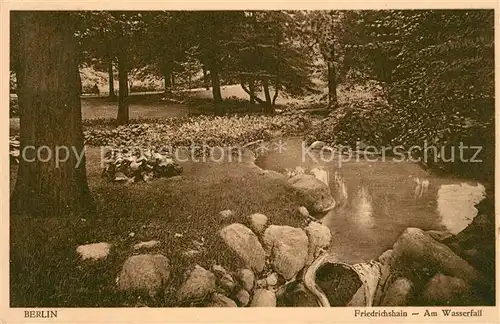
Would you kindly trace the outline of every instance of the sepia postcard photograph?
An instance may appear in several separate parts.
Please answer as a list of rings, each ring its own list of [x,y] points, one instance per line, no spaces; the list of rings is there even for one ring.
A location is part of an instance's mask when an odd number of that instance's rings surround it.
[[[406,322],[439,321],[497,322],[495,188],[495,27],[497,5],[435,3],[436,8],[388,6],[368,7],[327,4],[311,9],[305,2],[295,7],[251,8],[228,6],[168,8],[168,4],[98,7],[47,8],[3,3],[3,82],[3,118],[9,150],[1,170],[5,177],[2,208],[5,281],[0,323],[70,320],[80,308],[79,322],[98,321],[98,308],[121,315],[134,311],[130,318],[108,317],[109,321],[183,321],[181,313],[194,323],[196,312],[211,309],[213,321],[256,322],[263,314],[285,309],[289,319],[276,315],[272,322],[346,322],[373,320]],[[260,307],[258,314],[218,309]]]

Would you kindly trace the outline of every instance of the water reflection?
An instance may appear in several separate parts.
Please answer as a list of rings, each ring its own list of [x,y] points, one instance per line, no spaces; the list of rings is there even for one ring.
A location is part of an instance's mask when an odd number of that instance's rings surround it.
[[[363,185],[356,195],[353,200],[353,208],[354,214],[353,216],[356,221],[361,229],[372,228],[374,225],[373,212],[372,199],[367,190]]]
[[[391,247],[405,229],[409,227],[416,227],[426,230],[432,229],[439,230],[447,229],[456,233],[465,228],[477,213],[474,205],[484,197],[484,187],[480,185],[462,184],[463,181],[455,178],[439,176],[427,172],[417,164],[406,161],[387,161],[372,162],[364,160],[344,162],[340,168],[338,161],[324,162],[302,160],[301,138],[287,139],[287,151],[280,154],[272,152],[259,157],[256,162],[261,168],[281,172],[291,176],[299,173],[314,174],[320,181],[328,181],[337,206],[321,219],[324,225],[330,228],[332,233],[332,243],[330,252],[335,254],[340,261],[353,263],[367,261],[376,257]]]
[[[417,184],[414,190],[414,197],[417,199],[422,198],[429,186],[429,180],[425,179],[421,179],[417,177],[415,177],[414,180],[416,183]]]
[[[437,194],[437,210],[441,218],[441,223],[451,232],[455,234],[464,229],[472,220],[477,214],[477,210],[474,206],[485,198],[485,188],[480,183],[474,186],[466,183],[462,183],[460,184],[451,184],[441,185]]]
[[[337,204],[337,206],[341,207],[346,205],[348,201],[348,193],[346,183],[343,177],[336,171],[335,170],[334,177],[334,181],[335,193],[336,193],[335,197]]]

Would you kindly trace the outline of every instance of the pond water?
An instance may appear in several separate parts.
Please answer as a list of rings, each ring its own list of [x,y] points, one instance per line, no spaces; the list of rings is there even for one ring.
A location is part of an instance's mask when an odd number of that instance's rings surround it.
[[[273,150],[258,158],[256,162],[261,168],[281,172],[298,167],[304,168],[308,172],[316,172],[316,176],[328,183],[337,203],[336,207],[322,218],[321,222],[330,228],[332,233],[332,247],[330,252],[338,257],[338,261],[351,263],[368,261],[376,257],[392,246],[402,232],[408,227],[416,227],[426,230],[447,230],[455,234],[465,228],[478,213],[474,206],[485,197],[485,188],[479,183],[465,181],[457,178],[438,176],[427,172],[419,164],[408,161],[399,161],[388,158],[384,160],[370,161],[363,159],[356,161],[347,161],[339,163],[338,157],[319,160],[319,153],[315,152],[303,159],[303,147],[301,138],[290,138],[283,142],[281,152]]]

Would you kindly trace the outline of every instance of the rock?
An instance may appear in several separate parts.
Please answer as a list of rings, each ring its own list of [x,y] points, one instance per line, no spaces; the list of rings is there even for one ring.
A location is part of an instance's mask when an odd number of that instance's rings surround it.
[[[250,295],[248,291],[244,289],[240,289],[236,295],[236,298],[239,304],[239,305],[243,307],[248,305],[250,301]]]
[[[447,231],[442,231],[432,230],[431,230],[424,232],[439,242],[442,242],[453,237],[453,234],[451,232]]]
[[[182,284],[177,293],[178,300],[183,301],[191,299],[200,299],[211,293],[215,291],[216,283],[216,279],[215,275],[211,272],[198,265],[196,265],[194,269],[190,272],[187,280]]]
[[[306,289],[303,283],[294,281],[286,285],[283,292],[277,295],[277,305],[281,307],[317,307],[319,306],[313,293]]]
[[[329,186],[329,179],[328,172],[321,167],[319,168],[314,168],[310,171],[316,178],[322,182],[327,186]]]
[[[227,210],[220,211],[219,214],[221,220],[223,220],[233,216],[234,214],[235,213],[231,210],[227,209]]]
[[[312,216],[309,213],[309,212],[306,207],[302,206],[298,208],[299,213],[305,218],[309,218]]]
[[[213,274],[214,272],[218,280],[219,286],[225,290],[226,291],[230,293],[234,290],[236,284],[233,278],[229,272],[223,267],[220,265],[214,265],[212,268]]]
[[[423,304],[430,306],[469,306],[475,304],[471,288],[463,279],[448,276],[438,273],[430,280],[424,288],[422,294]]]
[[[267,288],[267,280],[264,278],[260,279],[259,279],[255,281],[255,287],[258,288]]]
[[[169,260],[164,256],[160,254],[143,254],[139,255],[134,255],[128,258],[124,263],[121,271],[117,279],[118,290],[131,292],[134,291],[140,291],[148,293],[151,296],[155,296],[168,281],[170,277],[170,269]]]
[[[252,270],[248,269],[240,269],[237,275],[240,282],[243,288],[248,291],[251,291],[254,285],[255,276]]]
[[[494,194],[493,192],[491,198],[487,198],[482,201],[476,207],[479,211],[478,215],[473,219],[472,223],[456,235],[445,240],[443,243],[451,248],[455,253],[463,258],[477,269],[479,269],[493,282],[495,278],[495,262],[491,262],[496,258],[495,249],[495,243],[496,231],[494,209],[491,205],[494,203]],[[474,248],[479,253],[473,254],[468,254],[463,252]],[[492,295],[495,296],[494,285],[492,284]],[[483,214],[481,210],[486,210],[489,214]]]
[[[209,303],[209,307],[237,307],[236,302],[231,299],[223,295],[218,293],[214,293],[212,296],[212,300],[210,304]]]
[[[251,304],[249,305],[252,307],[276,307],[276,298],[275,293],[269,290],[265,289],[257,289],[254,293]]]
[[[387,250],[378,257],[378,262],[379,260],[381,266],[380,273],[380,278],[375,292],[374,299],[374,305],[380,305],[382,301],[384,294],[388,287],[387,283],[390,279],[392,275],[392,271],[391,267],[393,251],[392,249]]]
[[[221,288],[230,293],[233,291],[236,286],[236,284],[234,280],[230,274],[226,274],[219,279],[219,284]]]
[[[311,213],[323,213],[334,208],[335,206],[335,201],[330,191],[329,187],[312,175],[300,174],[293,177],[288,180],[289,184],[296,190],[299,199]]]
[[[399,306],[408,306],[411,298],[413,288],[413,284],[408,278],[400,277],[395,280],[389,287],[386,291],[384,297],[382,298],[382,302],[380,306],[390,306],[394,307]]]
[[[76,250],[82,260],[88,260],[86,259],[97,260],[106,258],[109,254],[111,246],[110,244],[105,242],[95,243],[83,245],[78,246]]]
[[[276,286],[278,283],[278,277],[277,273],[274,272],[270,274],[265,279],[268,286]]]
[[[392,257],[393,251],[394,250],[390,249],[388,250],[387,250],[378,257],[377,260],[383,265],[390,264]]]
[[[407,228],[394,244],[392,262],[391,266],[399,262],[404,267],[411,269],[419,269],[428,268],[431,275],[440,272],[446,275],[463,279],[467,282],[474,282],[480,280],[481,276],[469,263],[454,253],[450,248],[443,244],[438,242],[425,233],[421,230],[416,228]]]
[[[383,265],[379,262],[373,260],[367,263],[358,263],[351,266],[353,270],[355,270],[359,277],[362,283],[362,285],[354,295],[350,302],[349,301],[348,306],[361,307],[372,307],[375,303],[375,295],[382,275],[382,271]]]
[[[287,280],[292,279],[305,265],[308,254],[308,239],[306,234],[302,229],[286,226],[271,225],[265,230],[263,237],[263,242],[267,255],[271,256],[271,263],[275,271],[283,276]]]
[[[332,238],[330,229],[324,225],[317,222],[311,222],[305,229],[308,239],[309,244],[308,247],[308,255],[307,259],[306,264],[310,264],[320,255],[329,248]]]
[[[250,227],[256,232],[254,233],[262,233],[265,229],[268,220],[267,216],[257,213],[249,216]]]
[[[308,147],[312,150],[321,150],[325,145],[326,147],[326,143],[322,141],[315,141]]]
[[[159,245],[160,243],[159,241],[155,240],[149,240],[151,241],[142,242],[135,244],[133,248],[136,250],[141,249],[148,249],[153,248]]]
[[[227,274],[228,274],[228,272],[223,266],[219,265],[213,265],[212,268],[212,272],[218,276],[222,277],[223,276]]]
[[[220,235],[225,243],[231,250],[237,254],[240,259],[244,262],[246,266],[259,273],[263,270],[265,263],[265,252],[256,235],[247,227],[241,224],[234,223],[225,227],[220,231]]]

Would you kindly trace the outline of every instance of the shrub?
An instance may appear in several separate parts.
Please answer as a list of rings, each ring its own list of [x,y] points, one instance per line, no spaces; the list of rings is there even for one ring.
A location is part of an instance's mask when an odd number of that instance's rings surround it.
[[[158,149],[167,146],[171,148],[194,145],[199,146],[204,145],[224,147],[241,145],[258,140],[270,140],[274,131],[280,131],[284,135],[298,135],[311,126],[311,121],[307,115],[299,113],[285,115],[269,116],[226,116],[222,117],[208,116],[191,117],[179,119],[167,119],[151,123],[131,124],[114,128],[91,128],[85,131],[85,142],[89,145],[106,145],[116,147],[131,147],[136,146],[154,148]]]

